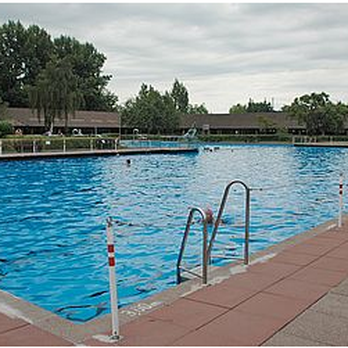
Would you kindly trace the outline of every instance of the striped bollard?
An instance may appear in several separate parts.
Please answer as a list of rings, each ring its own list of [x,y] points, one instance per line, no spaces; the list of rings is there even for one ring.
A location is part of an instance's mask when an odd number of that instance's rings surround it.
[[[118,307],[117,284],[116,280],[115,263],[114,239],[113,235],[112,220],[110,216],[107,220],[107,247],[108,253],[109,275],[110,298],[111,304],[112,330],[112,334],[111,339],[119,339],[120,335],[119,334],[119,324]]]
[[[339,228],[342,227],[342,223],[343,205],[343,175],[341,172],[339,182],[339,211],[338,222],[338,226]]]

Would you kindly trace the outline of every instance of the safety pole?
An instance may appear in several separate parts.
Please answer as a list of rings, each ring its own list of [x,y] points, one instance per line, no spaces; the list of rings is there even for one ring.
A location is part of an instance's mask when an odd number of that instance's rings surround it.
[[[66,150],[66,140],[64,137],[63,142],[63,151],[65,154]]]
[[[343,175],[341,172],[339,182],[339,211],[338,222],[338,226],[339,228],[342,227],[342,223],[343,205]]]
[[[119,331],[119,324],[118,307],[117,284],[116,280],[115,263],[115,254],[114,243],[113,230],[112,219],[109,217],[107,220],[107,247],[108,253],[109,275],[109,280],[110,296],[111,306],[112,328],[112,333],[111,338],[116,340],[120,338]]]
[[[2,140],[0,140],[0,155],[2,155]]]

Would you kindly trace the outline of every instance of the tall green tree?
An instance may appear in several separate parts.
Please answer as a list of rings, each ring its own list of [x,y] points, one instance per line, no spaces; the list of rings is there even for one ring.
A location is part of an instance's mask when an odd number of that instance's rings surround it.
[[[189,104],[188,109],[188,114],[208,114],[209,112],[204,103],[203,103],[199,105],[198,104],[194,104],[194,105]]]
[[[238,103],[238,104],[231,106],[230,110],[229,108],[229,113],[232,114],[243,114],[247,112],[247,106],[243,105]]]
[[[48,62],[52,59],[54,51],[53,50],[54,46],[50,36],[45,30],[41,28],[37,25],[31,25],[26,29],[26,33],[25,48],[24,46],[25,53],[23,58],[24,62],[25,69],[25,73],[23,77],[23,81],[24,85],[31,85],[35,83],[36,79],[41,71],[45,68]]]
[[[230,110],[229,111],[230,114],[235,114],[254,113],[261,113],[275,112],[271,103],[265,100],[262,102],[255,102],[254,100],[250,99],[249,100],[247,105],[243,105],[239,103],[235,105],[231,106]]]
[[[82,103],[82,95],[78,88],[77,82],[77,78],[74,74],[69,60],[65,58],[66,59],[52,61],[48,63],[45,69],[40,73],[34,86],[28,88],[30,104],[32,109],[37,111],[39,119],[43,113],[46,128],[53,133],[54,123],[57,118],[65,120],[65,131],[67,134],[68,128],[69,116],[75,114],[75,112]]]
[[[177,112],[175,103],[170,94],[166,91],[163,95],[152,86],[150,85],[142,84],[139,93],[135,98],[127,100],[122,110],[123,121],[126,126],[139,129],[148,133],[157,133],[170,132],[177,128],[179,121],[178,112]]]
[[[292,117],[296,119],[301,124],[305,124],[308,135],[314,135],[337,134],[343,131],[344,122],[348,115],[348,106],[340,102],[336,103],[331,102],[328,94],[324,92],[321,93],[316,93],[306,94],[300,97],[295,98],[291,105],[283,107],[283,111],[287,113]]]
[[[1,120],[5,119],[7,115],[7,111],[8,103],[4,102],[0,96],[0,120]]]
[[[25,29],[20,22],[9,21],[9,22],[0,27],[0,97],[5,101],[9,102],[11,106],[24,106],[26,102],[26,94],[24,90],[23,78],[25,75],[25,66],[24,57],[25,53],[26,33]]]
[[[85,102],[85,109],[89,110],[110,111],[114,110],[118,101],[117,96],[110,92],[106,88],[112,76],[110,75],[105,75],[101,72],[106,61],[106,56],[98,51],[91,43],[81,43],[74,38],[67,36],[62,36],[54,40],[54,46],[55,54],[61,59],[68,59],[71,63],[73,72],[78,80],[78,85],[80,90],[83,95]]]
[[[18,21],[10,21],[0,26],[0,97],[7,102],[13,107],[28,107],[29,103],[28,96],[26,92],[27,88],[35,83],[38,76],[45,68],[48,62],[52,61],[57,57],[62,60],[68,59],[77,78],[78,86],[84,97],[85,101],[84,109],[93,110],[113,111],[117,106],[118,99],[116,95],[111,92],[106,88],[112,76],[103,74],[102,70],[106,60],[105,55],[101,53],[90,43],[81,43],[76,39],[66,36],[62,36],[53,40],[49,34],[42,28],[36,25],[31,25],[26,28]]]
[[[262,102],[255,102],[251,99],[249,99],[248,106],[247,104],[246,111],[249,113],[263,112],[265,113],[272,112],[274,111],[273,107],[271,103],[265,100]]]
[[[188,112],[189,102],[189,94],[187,88],[183,85],[185,84],[181,83],[176,79],[175,80],[170,94],[174,101],[175,107],[178,112],[184,114]]]

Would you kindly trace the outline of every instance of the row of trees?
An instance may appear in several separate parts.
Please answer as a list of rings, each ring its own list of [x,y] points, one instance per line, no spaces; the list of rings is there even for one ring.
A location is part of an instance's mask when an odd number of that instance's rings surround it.
[[[19,22],[10,21],[0,26],[0,98],[5,101],[12,107],[30,107],[29,89],[33,94],[33,88],[37,87],[40,91],[45,74],[46,80],[55,68],[62,70],[64,65],[65,77],[74,77],[70,87],[65,80],[65,87],[72,90],[78,89],[81,98],[80,106],[87,110],[102,110],[106,111],[115,110],[117,103],[117,96],[107,90],[107,86],[112,76],[102,74],[102,69],[106,60],[106,56],[99,52],[91,43],[81,43],[74,38],[67,36],[52,39],[49,33],[44,29],[36,25],[30,25],[27,29]]]
[[[320,93],[314,93],[308,94],[295,98],[293,102],[289,105],[285,105],[282,109],[282,111],[287,113],[291,117],[295,118],[299,123],[305,125],[308,135],[340,134],[344,129],[344,123],[348,116],[348,105],[341,102],[334,103],[330,99],[329,95],[324,92]]]
[[[255,102],[254,100],[250,99],[249,100],[247,105],[241,104],[239,103],[234,105],[229,109],[229,113],[232,114],[242,114],[249,113],[262,112],[266,113],[275,111],[272,104],[266,100],[262,102]]]
[[[330,96],[324,92],[316,93],[306,94],[295,98],[293,102],[289,105],[284,105],[281,110],[294,119],[296,119],[298,123],[306,127],[307,134],[312,135],[337,134],[341,133],[344,129],[344,123],[348,116],[348,106],[341,102],[334,103],[334,102],[330,100]],[[264,113],[275,112],[275,111],[271,103],[266,100],[262,102],[255,102],[250,98],[247,105],[237,104],[232,106],[229,111],[232,114],[259,113]],[[266,128],[271,128],[275,125],[272,121],[264,117],[259,117],[259,123],[264,124]]]
[[[142,84],[139,92],[137,96],[128,100],[120,110],[124,125],[151,133],[172,132],[178,128],[181,114],[207,114],[208,111],[204,104],[198,105],[192,105],[189,101],[189,93],[186,87],[176,79],[172,87],[171,91],[165,91],[163,94],[150,85]]]

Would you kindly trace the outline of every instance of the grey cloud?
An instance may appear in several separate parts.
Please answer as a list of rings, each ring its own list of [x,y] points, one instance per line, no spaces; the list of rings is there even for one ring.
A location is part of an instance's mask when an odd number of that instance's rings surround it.
[[[347,99],[348,88],[345,83],[348,69],[346,58],[348,54],[348,4],[152,4],[0,4],[0,21],[20,20],[26,25],[34,23],[44,27],[54,36],[62,34],[74,36],[81,41],[90,41],[108,57],[104,72],[115,76],[109,85],[123,100],[137,93],[141,82],[151,83],[160,89],[169,89],[176,76],[189,86],[192,100],[197,103],[205,102],[212,111],[225,112],[233,102],[246,102],[248,97],[261,98],[275,96],[279,102],[289,102],[298,94],[326,88],[337,99]]]

